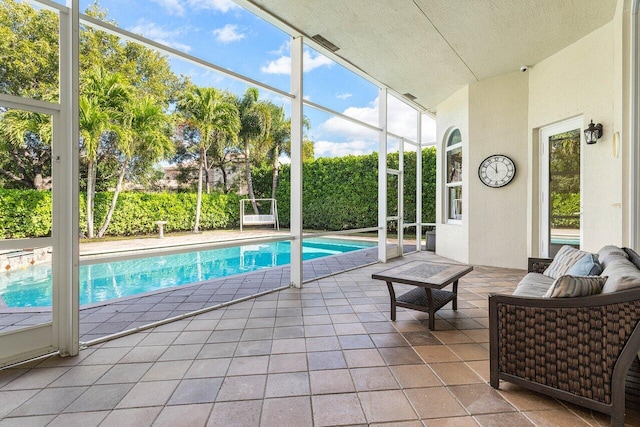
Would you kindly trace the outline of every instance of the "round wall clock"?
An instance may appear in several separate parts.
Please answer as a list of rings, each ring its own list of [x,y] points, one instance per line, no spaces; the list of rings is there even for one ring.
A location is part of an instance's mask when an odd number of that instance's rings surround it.
[[[503,187],[511,182],[515,176],[516,172],[516,168],[514,162],[508,157],[504,155],[492,155],[483,160],[479,167],[478,172],[479,179],[487,186],[493,188]]]

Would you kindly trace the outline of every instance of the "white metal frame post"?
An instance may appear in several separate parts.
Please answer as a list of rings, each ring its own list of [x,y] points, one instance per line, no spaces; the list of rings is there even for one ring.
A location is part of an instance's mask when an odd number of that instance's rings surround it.
[[[417,115],[417,130],[416,174],[416,216],[415,220],[416,224],[416,250],[421,252],[422,248],[421,240],[422,242],[422,137],[422,114],[420,111],[416,111]]]
[[[398,167],[398,193],[397,197],[398,209],[397,216],[398,214],[397,227],[397,239],[399,252],[398,256],[403,256],[404,252],[404,188],[405,166],[404,161],[405,139],[403,138],[399,140]]]
[[[78,159],[79,125],[78,99],[79,93],[79,0],[67,0],[67,12],[60,12],[60,103],[61,109],[58,134],[60,138],[53,146],[54,211],[53,234],[56,250],[53,254],[54,269],[58,274],[54,274],[53,323],[54,339],[61,355],[77,355],[79,351],[79,294],[78,289],[79,251],[78,247],[79,201]]]
[[[303,230],[302,217],[302,157],[303,117],[303,41],[302,37],[294,37],[291,42],[291,93],[294,97],[291,102],[291,157],[290,174],[291,178],[290,201],[290,233],[293,238],[291,242],[291,265],[290,276],[291,284],[299,289],[302,285],[303,276],[302,253],[302,234]]]
[[[381,129],[379,133],[378,185],[378,258],[381,263],[387,261],[387,162],[387,134],[388,130],[387,121],[387,90],[382,87],[379,91],[378,103],[379,105],[379,126]]]

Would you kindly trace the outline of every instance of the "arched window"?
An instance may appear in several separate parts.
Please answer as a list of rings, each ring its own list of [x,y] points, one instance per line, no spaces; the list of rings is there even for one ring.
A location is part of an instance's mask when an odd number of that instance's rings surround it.
[[[445,201],[446,211],[446,223],[461,223],[462,216],[462,138],[459,129],[454,129],[448,136],[445,149],[446,157]]]

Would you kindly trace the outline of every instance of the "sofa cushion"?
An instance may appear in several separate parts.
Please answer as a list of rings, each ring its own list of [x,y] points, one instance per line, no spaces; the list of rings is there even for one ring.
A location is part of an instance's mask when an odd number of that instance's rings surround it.
[[[602,274],[602,268],[598,260],[598,256],[594,254],[589,253],[577,261],[566,273],[567,275],[576,276],[596,276]]]
[[[640,255],[632,249],[628,248],[624,248],[624,250],[627,254],[628,255],[628,259],[639,269],[640,269]]]
[[[607,245],[600,249],[597,253],[599,262],[605,270],[609,263],[615,260],[624,259],[628,259],[627,253],[622,249],[616,246],[611,245]]]
[[[516,289],[512,294],[516,296],[527,297],[542,297],[553,283],[554,279],[539,273],[528,273],[519,283]]]
[[[581,297],[599,294],[608,278],[604,276],[581,276],[563,275],[554,281],[543,297],[548,298],[558,298]]]
[[[551,263],[543,274],[554,279],[566,274],[569,269],[579,260],[587,254],[587,253],[565,244],[558,252]]]
[[[608,263],[601,276],[608,276],[608,279],[603,288],[601,293],[610,293],[635,288],[640,288],[640,270],[638,270],[632,262],[626,259],[616,259]]]

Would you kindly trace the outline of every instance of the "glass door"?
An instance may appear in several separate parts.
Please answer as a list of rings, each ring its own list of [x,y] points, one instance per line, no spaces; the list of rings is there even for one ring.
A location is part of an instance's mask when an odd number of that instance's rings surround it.
[[[552,258],[563,245],[570,245],[580,249],[582,240],[581,225],[582,206],[581,199],[581,152],[582,118],[576,118],[541,130],[541,143],[542,149],[541,166],[541,256]]]

